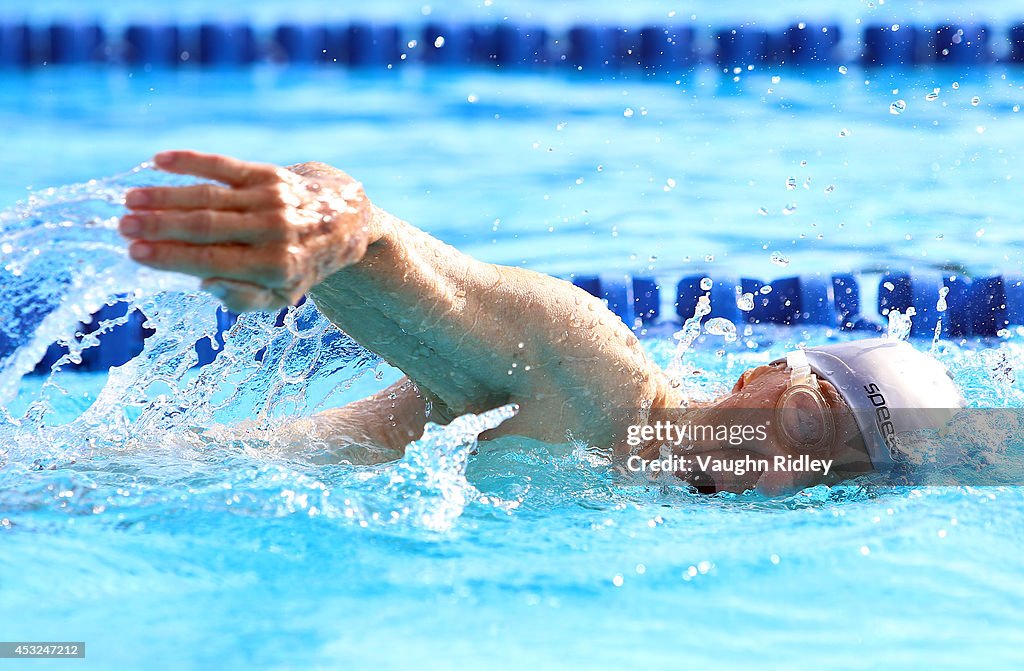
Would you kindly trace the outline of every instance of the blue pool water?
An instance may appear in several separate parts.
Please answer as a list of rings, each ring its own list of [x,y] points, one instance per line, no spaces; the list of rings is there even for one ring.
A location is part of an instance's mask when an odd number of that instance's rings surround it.
[[[350,400],[394,380],[395,372],[333,336],[306,306],[285,328],[256,315],[230,336],[225,357],[203,377],[170,353],[156,353],[106,376],[61,373],[52,384],[26,377],[0,430],[0,619],[5,640],[86,640],[86,662],[37,663],[40,668],[448,668],[681,667],[1018,668],[1024,660],[1023,491],[1021,487],[814,488],[780,500],[755,495],[703,497],[673,488],[627,486],[615,480],[602,457],[579,448],[504,442],[467,454],[472,444],[450,433],[420,443],[402,463],[320,466],[284,457],[256,441],[219,440],[204,428],[256,416],[269,422]],[[1021,271],[1017,216],[1024,72],[999,66],[968,74],[952,70],[741,73],[697,72],[677,82],[409,71],[386,76],[266,69],[234,73],[37,72],[0,75],[2,203],[9,204],[38,188],[123,172],[161,148],[190,147],[285,164],[310,159],[334,163],[362,179],[375,202],[478,257],[557,274],[615,269],[671,279],[685,272],[721,269],[770,278],[787,273],[913,267]],[[1005,371],[1024,367],[1022,336],[1013,330],[997,341],[941,344],[938,350],[975,407],[1024,407],[1021,382]],[[833,333],[796,329],[754,333],[732,345],[707,334],[687,356],[704,394],[728,389],[740,371],[801,342],[824,342]],[[210,298],[140,295],[161,333],[193,329],[183,318],[213,312]],[[992,467],[1021,461],[1020,432],[1004,425]],[[142,283],[115,246],[100,251],[117,279]],[[668,366],[675,342],[668,336],[644,340],[658,363]],[[246,357],[265,344],[267,363],[255,370]],[[769,259],[777,250],[790,260],[784,269]],[[890,104],[902,98],[907,111],[891,115]]]

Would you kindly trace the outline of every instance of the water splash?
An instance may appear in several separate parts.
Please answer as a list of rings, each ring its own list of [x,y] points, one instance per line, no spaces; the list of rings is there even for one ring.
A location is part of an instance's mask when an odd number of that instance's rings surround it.
[[[468,502],[481,499],[482,494],[468,482],[465,476],[469,455],[476,447],[479,433],[495,428],[518,412],[518,406],[510,404],[479,414],[467,414],[453,420],[447,427],[428,422],[422,437],[407,446],[405,456],[397,465],[378,476],[385,502],[397,507],[386,516],[392,521],[401,520],[435,532],[447,531],[461,514]],[[495,500],[490,503],[503,504],[506,509],[516,503]]]
[[[892,340],[908,340],[912,329],[912,318],[916,315],[916,311],[914,307],[908,307],[905,313],[895,308],[890,309],[888,313],[888,325],[886,337]]]
[[[128,188],[192,184],[198,180],[155,171],[145,164],[118,176],[38,192],[0,214],[0,257],[5,272],[0,309],[0,482],[13,485],[4,498],[4,509],[16,511],[43,489],[82,493],[56,502],[60,510],[125,515],[123,504],[131,500],[136,515],[145,515],[147,500],[157,505],[175,497],[276,515],[298,513],[350,519],[363,525],[380,521],[433,530],[449,529],[468,501],[481,499],[465,481],[466,459],[479,434],[515,414],[510,407],[458,418],[446,427],[429,425],[422,439],[410,445],[404,459],[379,467],[343,467],[321,472],[275,444],[276,431],[293,418],[336,407],[367,393],[355,385],[381,362],[324,318],[310,300],[279,314],[256,313],[240,315],[213,362],[199,368],[195,343],[217,334],[217,300],[198,290],[196,279],[146,268],[133,262],[116,227]],[[153,330],[139,355],[104,375],[79,374],[69,366],[135,310],[145,316],[145,326]],[[80,334],[78,325],[102,306],[120,302],[128,305],[125,317],[105,321],[94,333]],[[27,377],[54,340],[70,349],[42,379]],[[94,382],[89,402],[80,402],[83,380]],[[379,478],[369,494],[359,487],[368,478]],[[159,486],[140,485],[135,474],[140,473]],[[96,485],[97,473],[118,484]],[[93,498],[112,491],[134,493]]]
[[[685,388],[686,383],[695,371],[692,367],[686,363],[686,357],[701,332],[701,323],[704,317],[711,313],[711,303],[709,293],[700,296],[694,309],[694,314],[685,321],[681,329],[672,336],[677,342],[675,349],[666,371],[673,386],[679,388]]]
[[[195,282],[174,274],[160,273],[137,266],[127,255],[127,246],[117,232],[117,217],[123,213],[124,193],[130,188],[150,183],[169,185],[192,183],[197,180],[158,173],[144,163],[125,174],[80,184],[42,190],[0,214],[0,266],[4,272],[0,318],[0,403],[11,401],[21,377],[32,370],[51,342],[59,341],[70,346],[74,359],[91,343],[76,338],[77,323],[90,320],[90,315],[119,296],[131,292],[133,301],[149,293],[195,287]]]

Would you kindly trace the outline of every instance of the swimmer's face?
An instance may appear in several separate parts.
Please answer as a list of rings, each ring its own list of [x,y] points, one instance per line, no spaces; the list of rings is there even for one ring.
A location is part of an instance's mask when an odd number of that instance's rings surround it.
[[[817,383],[835,427],[833,438],[813,447],[797,445],[783,434],[776,420],[775,410],[781,396],[790,386],[790,370],[784,363],[758,367],[744,372],[729,393],[709,404],[686,413],[686,420],[699,425],[752,427],[743,441],[718,439],[694,441],[674,449],[673,453],[689,457],[694,467],[690,473],[676,473],[703,492],[724,491],[740,492],[755,488],[768,493],[791,491],[823,482],[835,481],[870,470],[864,445],[852,413],[834,386],[821,379]],[[749,457],[748,463],[768,461],[769,469],[750,468],[741,473],[729,469],[699,468],[698,455],[704,464],[742,460]],[[822,470],[801,470],[795,463],[801,455],[818,460],[834,460],[827,476]],[[640,454],[645,458],[657,458],[660,445],[646,447]],[[781,467],[776,457],[782,457]]]

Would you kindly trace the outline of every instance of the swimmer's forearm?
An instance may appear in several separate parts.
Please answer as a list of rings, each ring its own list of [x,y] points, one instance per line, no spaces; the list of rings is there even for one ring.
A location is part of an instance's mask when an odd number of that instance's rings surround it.
[[[529,271],[480,262],[378,209],[379,237],[371,244],[363,260],[336,273],[313,289],[311,296],[322,312],[351,336],[405,372],[433,404],[432,419],[440,422],[466,412],[478,412],[512,400],[524,406],[519,420],[531,426],[530,434],[541,439],[564,440],[567,427],[578,437],[609,443],[606,418],[614,408],[654,401],[660,386],[634,335],[598,300],[564,281]],[[544,416],[550,426],[539,427],[523,415]]]
[[[468,408],[485,409],[508,401],[508,383],[492,384],[497,369],[505,376],[518,354],[487,306],[503,280],[497,267],[478,262],[379,209],[375,213],[379,235],[360,262],[340,270],[309,292],[319,309],[349,335],[405,372],[435,405],[440,403],[458,414]]]

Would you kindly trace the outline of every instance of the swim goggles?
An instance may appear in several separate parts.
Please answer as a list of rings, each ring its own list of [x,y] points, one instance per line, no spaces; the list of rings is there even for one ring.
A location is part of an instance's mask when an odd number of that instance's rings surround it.
[[[776,421],[782,437],[795,447],[805,451],[816,451],[829,448],[835,436],[835,425],[831,410],[822,393],[816,376],[812,371],[805,352],[800,348],[787,354],[786,362],[790,370],[790,384],[780,397],[776,405],[775,412]]]

